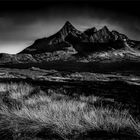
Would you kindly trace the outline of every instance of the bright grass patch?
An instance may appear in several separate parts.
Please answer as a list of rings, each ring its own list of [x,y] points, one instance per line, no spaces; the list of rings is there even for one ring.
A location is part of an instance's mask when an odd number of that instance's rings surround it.
[[[93,135],[96,132],[105,132],[108,134],[122,134],[135,136],[140,137],[140,125],[138,121],[133,118],[129,111],[125,109],[121,110],[117,108],[100,106],[95,106],[94,104],[102,100],[100,97],[94,97],[93,95],[86,97],[82,95],[77,98],[71,98],[68,96],[54,93],[50,94],[45,93],[45,92],[38,88],[35,88],[30,85],[23,83],[16,84],[15,82],[10,84],[0,84],[0,135],[1,139],[15,139],[13,140],[21,139],[19,140],[25,139],[25,140],[38,138],[41,137],[45,138],[54,137],[57,139],[75,139],[80,137],[83,135],[88,135],[89,132],[93,132]]]

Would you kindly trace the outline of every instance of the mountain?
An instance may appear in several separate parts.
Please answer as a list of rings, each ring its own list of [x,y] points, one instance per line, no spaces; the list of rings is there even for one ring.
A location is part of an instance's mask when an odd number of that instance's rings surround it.
[[[108,26],[104,26],[104,27],[98,30],[94,27],[88,29],[83,32],[87,35],[88,35],[89,39],[90,37],[90,42],[91,42],[106,43],[110,41],[113,41],[111,42],[119,40],[123,41],[124,39],[127,40],[128,40],[128,37],[127,36],[116,31],[115,30],[111,31],[106,27]]]
[[[109,42],[110,39],[111,41],[111,33],[107,27],[105,25],[103,28],[97,31],[90,36],[90,41],[96,43],[94,42],[101,43],[105,43]]]
[[[73,34],[71,35],[78,37],[76,36],[80,37],[82,34],[82,32],[78,31],[68,20],[64,25],[58,32],[53,35],[52,36],[39,39],[36,40],[33,44],[22,51],[19,53],[30,54],[35,54],[45,52],[51,52],[65,49],[71,46],[66,40],[65,42],[65,39],[68,34]]]
[[[102,28],[98,30],[94,27],[88,29],[83,32],[82,32],[78,30],[68,21],[66,21],[66,22],[62,28],[56,33],[53,35],[52,36],[39,39],[36,40],[33,44],[22,51],[21,50],[20,54],[37,54],[47,52],[53,52],[57,51],[66,50],[72,47],[79,53],[84,54],[90,52],[103,51],[107,51],[113,49],[124,49],[128,46],[133,48],[134,50],[135,48],[139,49],[139,45],[140,43],[136,43],[136,42],[129,39],[128,38],[127,36],[116,31],[115,30],[111,31],[105,26]]]
[[[128,38],[127,36],[120,33],[116,31],[111,31],[106,27],[108,26],[104,26],[104,27],[98,30],[95,27],[88,29],[82,33],[84,34],[85,38],[83,39],[82,40],[77,37],[70,34],[67,36],[65,40],[71,44],[78,53],[83,54],[98,52],[103,51],[123,49],[130,48],[130,47],[135,48],[135,45],[139,43],[137,43],[129,39]]]
[[[30,46],[25,49],[19,53],[14,55],[6,54],[2,53],[1,55],[0,53],[0,64],[19,64],[36,63],[60,61],[74,61],[78,62],[82,61],[91,62],[98,60],[108,59],[112,60],[123,59],[127,58],[128,59],[135,58],[135,60],[140,57],[139,53],[140,47],[140,41],[135,41],[130,39],[125,35],[118,32],[114,30],[110,31],[107,26],[105,26],[98,30],[94,27],[88,29],[82,32],[78,30],[68,21],[67,21],[61,29],[57,32],[49,37],[45,37],[40,39],[38,39]]]

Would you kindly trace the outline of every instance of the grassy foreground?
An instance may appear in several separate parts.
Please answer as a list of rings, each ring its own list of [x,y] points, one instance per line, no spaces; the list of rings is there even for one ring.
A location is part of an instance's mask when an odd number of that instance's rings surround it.
[[[48,90],[47,93],[38,88],[25,83],[1,83],[0,86],[0,139],[5,140],[30,140],[61,139],[82,139],[82,137],[88,136],[92,134],[91,138],[97,137],[97,133],[100,137],[102,134],[113,135],[126,135],[135,136],[140,138],[140,123],[129,114],[129,110],[125,109],[121,109],[120,105],[111,106],[112,101],[108,101],[110,104],[105,106],[101,104],[107,100],[92,95],[87,97],[83,95],[79,95],[78,97],[71,97],[64,94],[58,93],[53,90]]]

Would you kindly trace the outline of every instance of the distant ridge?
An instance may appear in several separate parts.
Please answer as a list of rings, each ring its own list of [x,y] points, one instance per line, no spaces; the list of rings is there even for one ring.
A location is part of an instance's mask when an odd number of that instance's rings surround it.
[[[38,39],[30,46],[26,48],[22,51],[19,53],[14,55],[3,53],[0,54],[0,64],[10,65],[15,64],[21,64],[43,63],[59,61],[68,61],[81,62],[79,61],[93,62],[99,60],[109,59],[115,61],[119,60],[126,59],[138,60],[140,57],[140,41],[137,41],[129,39],[126,35],[122,34],[117,31],[113,30],[114,31],[110,31],[107,26],[105,26],[98,30],[94,27],[88,29],[82,32],[78,30],[68,21],[66,21],[62,28],[57,32],[51,36]]]
[[[50,36],[51,37],[46,37],[39,39],[36,40],[33,44],[22,51],[21,50],[20,54],[37,54],[47,52],[51,52],[68,49],[68,48],[72,46],[74,49],[80,53],[83,51],[83,53],[89,52],[100,51],[104,50],[105,51],[109,49],[118,49],[127,47],[125,46],[126,42],[130,47],[135,48],[135,46],[138,50],[140,43],[135,41],[130,40],[127,36],[116,31],[110,31],[107,26],[105,26],[102,28],[98,30],[94,27],[88,29],[83,32],[82,32],[78,30],[68,21],[66,21],[62,28],[56,33]]]

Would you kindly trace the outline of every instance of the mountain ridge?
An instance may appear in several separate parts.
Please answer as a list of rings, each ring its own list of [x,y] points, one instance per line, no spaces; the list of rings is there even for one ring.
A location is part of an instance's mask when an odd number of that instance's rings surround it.
[[[135,43],[129,39],[128,38],[127,36],[118,32],[114,30],[111,31],[105,26],[102,28],[98,30],[94,27],[88,29],[82,32],[78,30],[68,21],[66,21],[64,25],[59,31],[52,35],[48,37],[41,38],[36,40],[35,41],[32,45],[26,48],[22,51],[19,53],[22,54],[22,53],[35,54],[45,52],[52,52],[65,49],[71,46],[75,49],[75,44],[81,43],[82,42],[91,43],[93,49],[96,44],[100,45],[101,46],[104,42],[105,46],[107,42],[109,45],[111,42],[115,42],[114,43],[112,46],[116,43],[122,43],[121,45],[124,43],[122,42],[127,42],[127,43],[132,45],[133,49],[135,44]],[[116,48],[117,50],[117,47]]]
[[[117,31],[114,30],[110,31],[107,26],[105,26],[98,30],[95,27],[89,28],[83,32],[78,30],[68,21],[66,21],[64,25],[59,31],[52,35],[48,37],[41,38],[34,41],[34,43],[17,54],[13,55],[2,53],[0,55],[0,62],[1,64],[24,63],[39,63],[43,62],[59,60],[68,61],[70,60],[79,61],[80,56],[81,58],[85,57],[92,56],[92,54],[97,54],[98,56],[96,57],[90,57],[91,59],[95,59],[101,57],[102,60],[104,56],[105,56],[104,59],[106,59],[106,56],[110,59],[115,59],[112,57],[124,59],[124,56],[126,56],[128,52],[132,54],[133,57],[134,55],[139,58],[140,41],[136,41],[129,39],[126,35],[122,34]],[[111,52],[116,55],[111,55],[111,53],[109,52]],[[89,62],[95,60],[90,60],[88,59]],[[126,55],[121,55],[125,53],[126,51]],[[108,55],[103,55],[106,53],[108,53]],[[129,54],[130,58],[131,60],[131,54],[130,56]],[[98,55],[101,53],[102,55]],[[121,50],[119,51],[116,50]],[[115,56],[117,55],[118,57]]]

